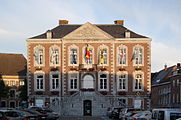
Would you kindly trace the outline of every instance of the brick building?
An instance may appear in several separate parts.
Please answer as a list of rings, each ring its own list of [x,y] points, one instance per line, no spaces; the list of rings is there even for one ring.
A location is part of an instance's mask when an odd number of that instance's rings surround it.
[[[162,70],[156,73],[152,79],[152,93],[151,97],[152,103],[152,108],[181,108],[181,73],[180,63],[177,63],[179,64],[170,67],[164,66],[166,67]]]
[[[22,101],[23,101],[20,97],[21,92],[22,92],[19,88],[24,86],[25,85],[26,77],[26,70],[27,72],[26,65],[26,58],[21,54],[14,54],[0,53],[0,80],[4,80],[3,81],[5,85],[5,86],[9,88],[8,96],[3,98],[0,98],[0,107],[8,107],[12,108],[19,107]]]
[[[27,39],[28,65],[28,89],[30,105],[45,106],[47,105],[58,111],[63,115],[96,116],[105,115],[108,107],[133,107],[149,109],[150,105],[150,101],[149,97],[151,89],[150,83],[151,55],[151,39],[147,37],[138,34],[124,27],[123,20],[116,20],[114,24],[92,24],[88,22],[84,24],[68,24],[68,20],[59,20],[59,25],[56,27],[40,35]]]

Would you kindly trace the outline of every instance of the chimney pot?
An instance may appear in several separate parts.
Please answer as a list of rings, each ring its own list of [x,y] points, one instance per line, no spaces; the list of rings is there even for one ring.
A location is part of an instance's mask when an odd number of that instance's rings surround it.
[[[119,25],[123,25],[124,24],[124,20],[116,20],[115,19],[114,24]]]
[[[47,39],[51,39],[52,38],[52,34],[51,30],[48,30],[46,33],[46,35]]]
[[[68,20],[59,20],[59,25],[68,24]]]
[[[167,65],[165,63],[164,68],[166,71],[167,69]]]

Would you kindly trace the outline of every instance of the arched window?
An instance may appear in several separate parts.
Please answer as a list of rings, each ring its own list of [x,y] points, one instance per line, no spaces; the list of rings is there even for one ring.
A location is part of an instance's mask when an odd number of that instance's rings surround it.
[[[85,89],[90,88],[94,88],[94,80],[93,76],[88,74],[89,75],[85,75],[83,79],[83,83],[82,88],[87,88]]]
[[[56,45],[50,47],[50,65],[58,65],[60,61],[59,58],[60,58],[59,55],[59,50],[58,46],[54,46]]]
[[[142,46],[137,45],[137,47],[136,45],[133,49],[133,54],[132,59],[134,63],[134,65],[143,65],[143,54],[144,56],[143,51],[144,53],[143,49],[144,50]]]
[[[39,66],[44,65],[44,60],[45,62],[44,57],[44,47],[43,47],[39,45],[38,47],[37,45],[34,49],[34,56],[35,66]]]
[[[100,72],[99,75],[99,90],[101,91],[105,91],[106,90],[107,92],[108,88],[108,76],[107,72]]]
[[[143,72],[135,72],[134,75],[133,89],[135,91],[143,91],[144,89],[144,76]]]
[[[98,55],[98,61],[99,65],[107,65],[108,63],[108,47],[103,45],[104,46],[100,46],[99,48]]]
[[[71,91],[78,90],[78,81],[79,77],[78,79],[78,73],[76,72],[70,72],[69,75],[69,90]]]
[[[83,48],[84,54],[84,58],[83,56],[84,59],[84,63],[89,64],[93,64],[93,47],[89,45],[87,45]]]
[[[123,45],[122,45],[118,47],[118,65],[126,65],[127,63],[127,47]]]
[[[128,85],[128,76],[127,72],[121,72],[117,73],[117,87],[118,91],[127,91],[128,87],[127,89]]]
[[[71,66],[77,66],[79,63],[79,56],[78,58],[79,55],[79,51],[78,53],[79,49],[78,46],[77,46],[73,44],[74,45],[69,46],[68,49],[68,65]]]

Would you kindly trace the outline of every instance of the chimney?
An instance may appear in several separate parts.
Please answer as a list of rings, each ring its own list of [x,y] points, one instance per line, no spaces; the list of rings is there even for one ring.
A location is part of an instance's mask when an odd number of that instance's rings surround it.
[[[59,20],[59,25],[63,25],[68,24],[68,20]]]
[[[51,30],[48,30],[46,33],[46,35],[47,39],[51,39],[52,38],[52,34]]]
[[[123,27],[124,21],[125,20],[116,20],[115,19],[114,24],[118,25],[122,25]]]
[[[167,69],[167,65],[165,63],[164,68],[165,72]]]

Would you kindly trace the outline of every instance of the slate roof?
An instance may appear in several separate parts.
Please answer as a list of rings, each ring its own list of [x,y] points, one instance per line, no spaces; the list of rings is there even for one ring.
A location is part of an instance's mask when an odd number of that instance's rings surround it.
[[[153,76],[155,77],[153,77],[151,83],[152,81],[152,85],[155,85],[167,82],[171,81],[170,80],[169,76],[172,74],[173,68],[175,66],[170,66],[172,67],[168,67],[165,71],[165,69],[162,70],[157,73],[154,74],[157,74]]]
[[[114,25],[116,24],[108,25],[98,25],[94,24],[98,27],[109,34],[115,38],[124,38],[125,36],[125,31],[130,31],[130,37],[133,38],[147,38],[147,37],[140,35],[130,30],[129,30],[123,26],[121,25]],[[62,24],[56,27],[51,30],[52,34],[52,38],[57,39],[57,38],[61,38],[73,31],[81,26],[81,25]],[[43,34],[30,38],[31,39],[45,39],[46,37],[46,33],[43,33]]]
[[[26,64],[27,66],[26,58],[21,54],[12,54],[0,53],[0,74],[3,75],[13,75],[26,76]]]

